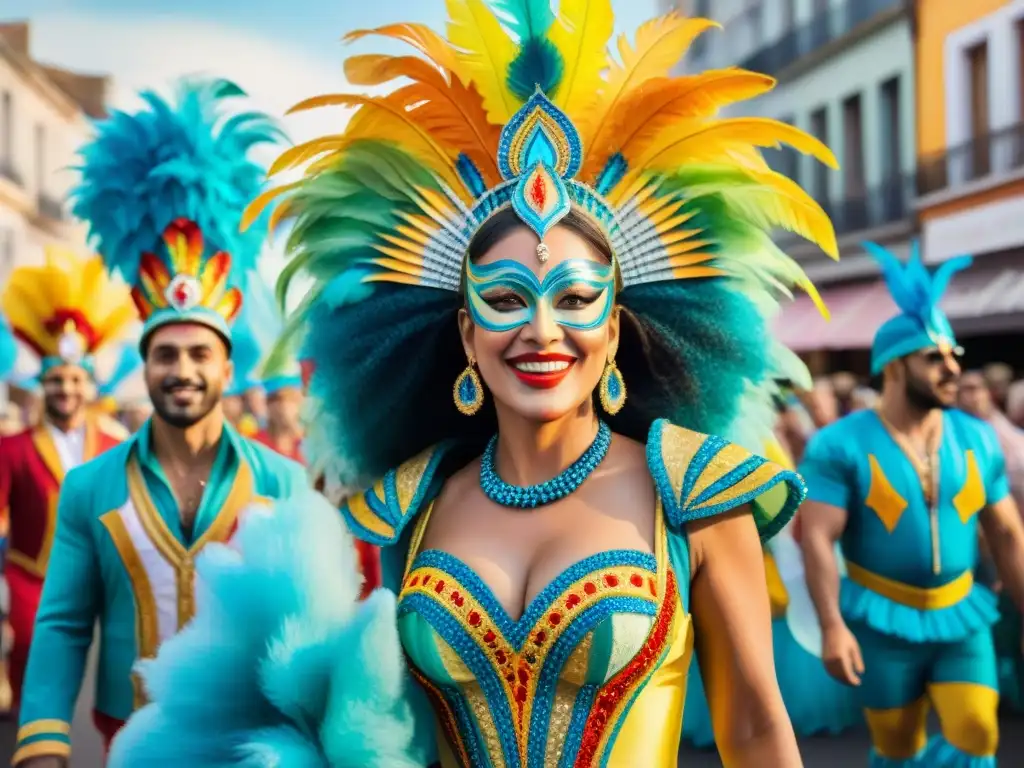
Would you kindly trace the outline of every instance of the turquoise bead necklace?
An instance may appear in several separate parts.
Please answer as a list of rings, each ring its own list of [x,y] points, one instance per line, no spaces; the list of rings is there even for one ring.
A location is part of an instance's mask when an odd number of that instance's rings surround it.
[[[494,465],[497,442],[497,434],[491,439],[481,459],[480,480],[481,489],[489,499],[500,505],[520,509],[532,509],[561,499],[576,491],[592,473],[605,457],[611,442],[612,433],[607,424],[602,421],[594,440],[587,450],[571,465],[552,479],[539,484],[528,486],[517,486],[507,483],[500,478]]]

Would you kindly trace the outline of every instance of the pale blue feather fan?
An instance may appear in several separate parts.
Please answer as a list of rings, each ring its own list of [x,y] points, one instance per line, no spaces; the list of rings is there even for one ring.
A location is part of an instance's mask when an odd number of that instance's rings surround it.
[[[112,371],[99,385],[98,391],[101,397],[114,396],[118,390],[142,365],[142,358],[136,343],[132,342],[127,342],[121,344],[118,358]]]
[[[139,665],[151,703],[135,713],[114,741],[107,768],[422,768],[424,761],[412,753],[414,723],[403,696],[406,676],[399,643],[394,595],[380,589],[364,602],[358,601],[361,584],[353,542],[337,512],[320,495],[310,492],[274,506],[248,510],[231,545],[209,544],[197,560],[197,588],[201,608],[189,626],[162,646],[156,659]]]
[[[957,257],[943,263],[931,274],[922,261],[917,241],[913,243],[909,260],[904,264],[893,254],[878,244],[866,242],[863,247],[878,261],[887,286],[900,313],[883,324],[875,336],[872,351],[872,370],[874,374],[880,373],[888,363],[922,349],[937,347],[953,348],[957,346],[955,335],[948,319],[939,304],[953,276],[971,265],[972,256]]]
[[[265,327],[266,319],[262,313],[263,309],[259,300],[251,300],[254,295],[258,296],[258,288],[263,282],[257,272],[253,271],[245,276],[243,286],[245,298],[241,309],[232,326],[232,345],[231,358],[234,365],[234,373],[231,385],[225,393],[229,396],[237,396],[260,386],[259,369],[262,358],[273,340]]]
[[[15,368],[17,359],[18,348],[16,340],[12,333],[9,325],[4,317],[0,317],[0,381],[6,381]]]

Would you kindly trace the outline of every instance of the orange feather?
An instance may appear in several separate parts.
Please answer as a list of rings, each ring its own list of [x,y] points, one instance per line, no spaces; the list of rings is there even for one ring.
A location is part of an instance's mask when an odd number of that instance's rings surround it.
[[[417,49],[445,71],[458,72],[458,63],[455,50],[449,42],[436,32],[424,25],[415,23],[397,23],[372,29],[355,30],[344,37],[345,42],[353,42],[370,35],[378,35],[402,41]]]
[[[630,91],[607,117],[605,125],[598,138],[599,143],[589,148],[582,175],[586,179],[595,179],[609,158],[619,151],[629,160],[633,159],[653,137],[667,130],[677,131],[679,121],[714,115],[724,106],[761,95],[774,87],[774,79],[765,75],[739,70],[716,70],[693,76],[678,78],[658,78]]]

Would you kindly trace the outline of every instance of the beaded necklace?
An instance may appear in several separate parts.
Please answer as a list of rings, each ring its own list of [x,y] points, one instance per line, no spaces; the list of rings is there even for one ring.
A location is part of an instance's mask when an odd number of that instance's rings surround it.
[[[607,454],[612,434],[610,428],[602,420],[594,441],[576,461],[555,477],[542,483],[529,486],[517,486],[506,483],[498,475],[494,465],[497,442],[497,434],[491,439],[481,459],[480,480],[481,489],[489,499],[500,505],[520,509],[532,509],[561,499],[576,491],[593,472]]]

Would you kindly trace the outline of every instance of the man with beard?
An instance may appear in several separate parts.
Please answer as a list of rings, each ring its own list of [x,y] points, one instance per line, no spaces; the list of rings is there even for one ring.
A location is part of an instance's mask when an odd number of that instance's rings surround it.
[[[854,413],[825,428],[811,440],[800,468],[810,492],[802,511],[802,544],[808,585],[822,630],[824,663],[832,676],[857,688],[874,744],[870,763],[874,768],[911,766],[979,768],[996,765],[998,688],[997,668],[991,627],[998,617],[994,595],[974,582],[979,524],[990,543],[1003,583],[1019,607],[1024,601],[1024,528],[1010,493],[998,439],[990,426],[952,407],[956,404],[960,351],[948,321],[937,305],[953,273],[971,263],[967,257],[946,262],[931,276],[921,262],[916,246],[906,267],[879,246],[866,245],[878,261],[900,313],[880,327],[871,350],[873,374],[883,374],[883,389],[878,409]],[[934,707],[943,731],[929,742],[925,727],[929,707]],[[848,577],[840,580],[834,548],[839,542]]]
[[[51,559],[58,497],[66,473],[119,443],[122,438],[88,406],[95,394],[94,355],[118,337],[135,318],[127,286],[108,280],[101,259],[83,260],[73,254],[50,250],[42,267],[21,267],[12,273],[2,296],[3,309],[12,324],[14,336],[39,357],[44,410],[41,424],[0,440],[0,510],[5,510],[10,533],[4,569],[11,602],[9,621],[14,638],[8,664],[14,710],[18,705],[44,579]]]
[[[279,136],[269,118],[251,111],[227,119],[223,101],[242,92],[229,82],[182,83],[176,104],[151,93],[142,94],[147,107],[133,115],[119,113],[98,127],[96,138],[82,150],[81,183],[74,192],[76,214],[90,224],[90,233],[110,267],[123,272],[134,285],[132,296],[144,322],[139,348],[154,415],[130,440],[69,474],[60,498],[57,527],[24,686],[15,764],[37,768],[65,766],[70,754],[70,725],[95,624],[99,620],[101,643],[93,717],[107,744],[147,695],[135,673],[136,661],[153,657],[163,642],[190,621],[195,607],[195,559],[207,543],[228,540],[244,510],[261,500],[295,494],[306,483],[302,467],[243,437],[226,423],[220,400],[232,376],[230,325],[242,304],[237,275],[252,270],[266,232],[239,234],[243,206],[260,191],[264,170],[247,158],[250,147]]]

